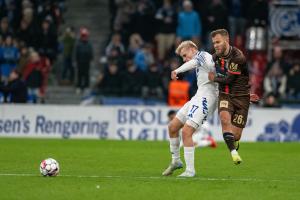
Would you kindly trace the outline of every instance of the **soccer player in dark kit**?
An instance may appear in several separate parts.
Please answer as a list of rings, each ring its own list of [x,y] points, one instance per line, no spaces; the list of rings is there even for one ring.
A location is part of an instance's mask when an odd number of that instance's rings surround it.
[[[229,35],[226,29],[219,29],[211,32],[212,41],[215,52],[213,55],[213,59],[215,63],[216,73],[210,72],[208,76],[209,80],[219,83],[219,95],[218,108],[219,116],[221,121],[223,137],[231,154],[234,164],[240,164],[242,160],[237,151],[239,147],[239,142],[243,129],[246,125],[250,101],[258,101],[258,96],[254,94],[250,96],[249,75],[245,56],[240,50],[235,47],[229,45]]]

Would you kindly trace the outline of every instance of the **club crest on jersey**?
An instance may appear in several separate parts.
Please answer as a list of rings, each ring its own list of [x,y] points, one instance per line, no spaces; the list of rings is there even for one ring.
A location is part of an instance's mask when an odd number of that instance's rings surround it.
[[[237,71],[238,65],[239,64],[231,63],[230,66],[229,70],[230,69],[232,71]]]
[[[225,100],[221,101],[220,102],[220,108],[228,108],[228,101],[223,101]]]

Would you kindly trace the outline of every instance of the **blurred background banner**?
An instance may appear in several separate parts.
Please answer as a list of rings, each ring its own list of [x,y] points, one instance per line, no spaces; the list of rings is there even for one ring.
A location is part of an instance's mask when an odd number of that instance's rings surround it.
[[[278,37],[300,37],[300,7],[299,5],[297,6],[281,6],[271,7],[270,12],[270,22],[272,34]]]
[[[115,131],[110,123],[114,120],[113,117],[115,114],[110,112],[115,111],[111,108],[86,107],[66,106],[37,106],[29,105],[31,106],[17,105],[1,105],[0,135],[8,137],[32,137],[55,138],[96,138],[103,139],[108,137],[108,133]]]
[[[0,124],[0,136],[11,137],[69,138],[106,139],[129,140],[168,140],[167,127],[167,113],[172,108],[165,106],[158,106],[154,107],[146,106],[107,106],[103,107],[93,106],[84,107],[72,106],[58,106],[50,105],[46,106],[20,105],[5,105],[0,108],[1,117]],[[251,108],[249,114],[247,127],[244,131],[242,140],[251,142],[256,141],[300,141],[300,109],[291,109]],[[210,129],[214,137],[219,141],[223,140],[221,133],[220,122],[216,112],[213,117],[209,119]]]

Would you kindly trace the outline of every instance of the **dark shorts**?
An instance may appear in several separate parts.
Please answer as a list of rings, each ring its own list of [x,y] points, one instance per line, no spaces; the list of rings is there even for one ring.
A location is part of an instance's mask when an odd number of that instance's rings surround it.
[[[218,112],[224,111],[228,111],[231,115],[231,121],[233,125],[240,128],[244,128],[247,122],[248,113],[250,102],[250,95],[238,96],[234,96],[226,94],[220,93],[219,97],[218,106]]]

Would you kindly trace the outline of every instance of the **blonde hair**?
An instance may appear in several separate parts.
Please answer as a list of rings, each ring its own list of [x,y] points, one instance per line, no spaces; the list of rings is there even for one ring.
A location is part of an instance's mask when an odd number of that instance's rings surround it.
[[[177,48],[175,52],[177,55],[180,55],[182,49],[185,48],[193,48],[197,50],[198,50],[198,48],[196,44],[192,41],[190,40],[185,41],[181,42],[179,46]]]

